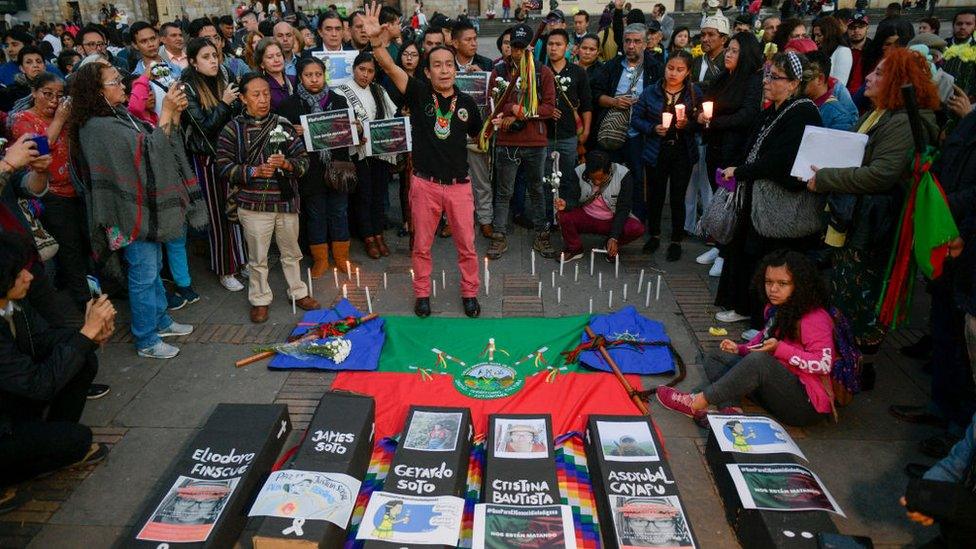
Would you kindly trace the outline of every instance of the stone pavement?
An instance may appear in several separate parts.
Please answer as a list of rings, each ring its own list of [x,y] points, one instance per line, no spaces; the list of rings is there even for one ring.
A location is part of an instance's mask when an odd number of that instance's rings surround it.
[[[271,282],[276,295],[267,325],[250,325],[245,293],[227,293],[205,269],[206,261],[193,257],[194,286],[204,299],[172,315],[179,321],[195,324],[196,331],[181,343],[181,356],[167,362],[138,358],[125,330],[128,319],[120,318],[120,333],[101,350],[101,368],[97,381],[112,384],[111,394],[88,404],[82,421],[94,427],[99,440],[114,444],[106,461],[88,470],[63,472],[31,485],[35,499],[22,510],[0,517],[0,547],[108,547],[130,528],[152,486],[218,402],[287,403],[295,423],[295,440],[310,418],[319,397],[329,386],[334,376],[323,372],[269,371],[262,362],[237,370],[232,362],[248,354],[253,344],[282,340],[296,320],[285,295],[280,267],[271,267]],[[530,275],[531,235],[520,229],[510,239],[510,249],[502,259],[491,263],[490,297],[481,296],[484,316],[555,316],[586,313],[591,296],[595,313],[607,311],[611,289],[614,309],[623,305],[623,286],[627,283],[628,301],[645,315],[663,322],[690,369],[683,389],[695,388],[702,380],[702,352],[717,348],[719,338],[708,336],[708,327],[715,325],[711,294],[716,283],[693,259],[705,246],[689,239],[681,262],[665,264],[662,251],[651,257],[641,254],[639,242],[624,248],[619,279],[614,277],[614,267],[597,256],[595,276],[589,276],[589,258],[568,265],[560,278],[557,262],[536,257],[537,275]],[[885,412],[889,402],[925,404],[928,382],[919,365],[899,357],[897,347],[916,338],[926,319],[917,313],[910,328],[893,333],[879,356],[877,389],[859,396],[841,412],[840,422],[791,432],[848,517],[834,517],[842,533],[870,535],[878,546],[911,546],[927,539],[930,533],[905,521],[897,502],[906,482],[901,469],[907,461],[925,461],[916,451],[916,442],[935,433],[932,429],[898,423]],[[650,408],[664,435],[674,471],[702,547],[737,547],[703,458],[705,433],[685,417],[663,410],[654,402]],[[376,262],[365,258],[361,244],[354,245],[354,257],[361,265],[361,283],[370,287],[374,309],[382,314],[405,315],[412,312],[407,241],[389,231],[393,254]],[[451,240],[437,238],[434,257],[438,294],[432,301],[434,314],[464,318],[457,289],[458,277]],[[664,269],[659,300],[652,293],[648,309],[636,291],[639,273],[643,267],[646,281],[657,285],[650,268]],[[330,274],[315,283],[315,297],[326,304],[341,294]],[[365,308],[364,289],[355,289],[355,280],[339,280],[350,286],[350,300]],[[552,282],[553,270],[563,298],[558,305]],[[442,268],[447,279],[448,291],[439,286]],[[479,238],[478,248],[483,257],[488,242]],[[390,287],[382,289],[382,273],[386,271]],[[119,314],[128,316],[128,307],[122,301]],[[737,336],[742,326],[731,326],[730,335]],[[647,377],[645,386],[665,382]],[[573,281],[576,264],[580,271],[578,283]],[[598,273],[602,273],[603,288],[598,290]],[[542,298],[538,297],[538,281],[542,282]]]

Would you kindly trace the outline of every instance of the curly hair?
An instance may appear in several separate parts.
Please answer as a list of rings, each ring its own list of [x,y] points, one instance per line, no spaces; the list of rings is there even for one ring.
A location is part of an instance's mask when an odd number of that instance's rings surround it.
[[[248,66],[255,70],[259,69],[255,56],[255,50],[252,46],[254,37],[259,37],[259,40],[264,38],[264,35],[256,31],[248,31],[243,40],[243,58]]]
[[[905,108],[901,89],[903,85],[909,84],[913,85],[919,109],[939,110],[940,104],[938,91],[932,80],[931,71],[926,60],[918,53],[905,48],[891,48],[882,61],[875,70],[881,69],[882,73],[878,90],[870,98],[877,109],[897,110]]]
[[[102,93],[104,73],[114,68],[106,62],[92,62],[76,70],[70,80],[67,92],[72,99],[71,107],[66,124],[69,138],[69,150],[74,154],[80,155],[81,151],[79,133],[81,128],[92,118],[102,116],[112,116],[112,110]]]
[[[820,51],[825,52],[828,56],[832,55],[839,46],[844,45],[845,35],[845,30],[839,20],[832,16],[826,16],[813,21],[812,28],[819,28],[822,36],[822,42],[818,44]]]
[[[766,270],[771,267],[785,267],[791,276],[793,284],[793,291],[786,303],[777,306],[774,325],[770,335],[779,339],[799,339],[799,323],[803,316],[817,308],[829,308],[829,295],[825,282],[818,272],[815,263],[802,254],[793,250],[781,249],[770,253],[763,258],[754,276],[753,287],[761,301],[765,303],[769,302],[765,289]]]
[[[793,32],[796,28],[801,26],[806,27],[804,21],[798,18],[789,18],[781,22],[772,38],[772,42],[776,44],[779,50],[783,51]]]

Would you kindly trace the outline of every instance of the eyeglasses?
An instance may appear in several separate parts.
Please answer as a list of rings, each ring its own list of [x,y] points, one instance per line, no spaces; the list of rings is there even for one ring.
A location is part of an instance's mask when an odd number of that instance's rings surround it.
[[[46,90],[41,90],[40,92],[43,97],[48,100],[60,100],[65,94],[58,92],[54,92]]]
[[[83,46],[87,48],[99,48],[107,46],[106,42],[102,41],[97,41],[99,42],[87,42],[83,43]]]
[[[122,87],[124,82],[122,77],[116,79],[103,82],[103,87]]]
[[[771,74],[766,74],[765,77],[766,80],[775,81],[783,81],[790,80],[790,78],[786,76],[782,76]]]
[[[415,58],[419,57],[419,54],[415,52],[407,52],[403,53],[403,58]]]

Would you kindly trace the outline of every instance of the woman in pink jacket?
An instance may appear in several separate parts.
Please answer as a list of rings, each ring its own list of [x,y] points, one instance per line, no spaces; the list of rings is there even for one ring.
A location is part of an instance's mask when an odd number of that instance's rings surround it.
[[[747,343],[737,344],[728,338],[720,343],[721,350],[734,356],[711,355],[706,361],[705,370],[711,384],[698,393],[685,393],[671,387],[659,386],[656,393],[659,401],[663,406],[691,417],[702,417],[713,404],[724,412],[735,406],[747,395],[785,423],[798,426],[811,425],[829,417],[833,410],[833,396],[829,376],[836,351],[833,336],[833,321],[827,310],[828,302],[827,290],[813,263],[800,253],[780,249],[766,256],[757,272],[754,284],[755,288],[764,288],[766,323],[764,329]]]

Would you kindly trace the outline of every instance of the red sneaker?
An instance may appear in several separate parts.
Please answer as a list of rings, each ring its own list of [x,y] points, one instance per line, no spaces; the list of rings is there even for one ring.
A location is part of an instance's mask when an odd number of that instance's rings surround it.
[[[694,418],[695,414],[692,408],[692,395],[664,385],[657,387],[656,391],[657,399],[662,406],[673,411],[683,414],[690,418]]]

